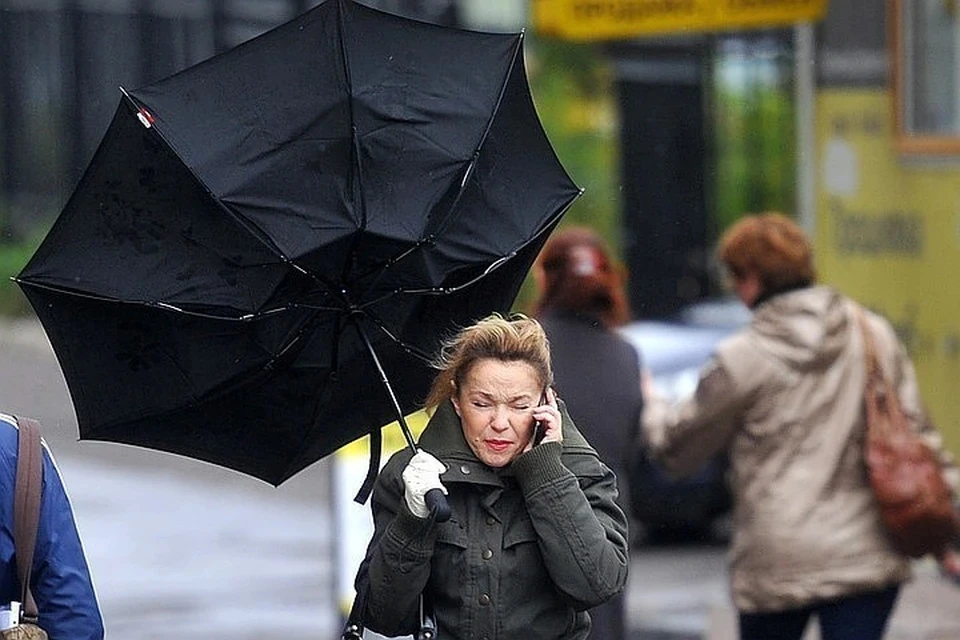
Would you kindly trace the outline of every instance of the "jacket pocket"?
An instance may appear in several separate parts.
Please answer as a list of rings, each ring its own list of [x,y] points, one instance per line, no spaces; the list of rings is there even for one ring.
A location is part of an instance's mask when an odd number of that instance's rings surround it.
[[[431,576],[430,581],[435,588],[446,594],[462,593],[463,586],[467,584],[470,573],[468,563],[468,538],[466,530],[456,522],[451,520],[440,525],[433,557],[431,563]]]
[[[439,525],[437,543],[450,546],[461,549],[466,549],[468,545],[468,537],[465,528],[461,527],[459,523],[453,520],[450,520]]]
[[[510,524],[507,530],[504,534],[503,543],[504,549],[509,549],[523,543],[535,543],[539,540],[531,520],[525,516]]]

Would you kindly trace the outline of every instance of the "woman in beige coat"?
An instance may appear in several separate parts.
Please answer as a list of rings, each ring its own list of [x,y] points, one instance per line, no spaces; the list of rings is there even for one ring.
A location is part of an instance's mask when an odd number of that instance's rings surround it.
[[[816,286],[811,246],[802,229],[781,214],[748,216],[728,230],[720,242],[719,257],[729,272],[736,295],[755,313],[748,328],[723,343],[704,370],[693,398],[671,406],[649,389],[642,427],[647,444],[666,467],[677,475],[693,470],[720,450],[729,452],[735,505],[733,542],[729,558],[732,596],[739,613],[741,640],[800,639],[811,615],[818,616],[823,640],[877,640],[881,638],[902,583],[910,577],[910,561],[894,549],[883,529],[868,481],[862,453],[864,437],[864,347],[855,317],[855,303],[828,287]],[[886,319],[867,313],[884,368],[892,377],[906,412],[939,450],[937,436],[922,410],[914,367]],[[955,555],[942,559],[948,568],[955,565]]]

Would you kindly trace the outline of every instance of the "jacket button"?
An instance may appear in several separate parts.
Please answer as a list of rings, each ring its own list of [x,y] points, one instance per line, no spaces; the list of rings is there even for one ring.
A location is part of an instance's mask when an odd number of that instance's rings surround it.
[[[486,594],[482,594],[479,598],[479,603],[481,606],[485,606],[489,605],[491,601],[490,597]]]
[[[489,525],[492,525],[496,523],[496,519],[492,516],[488,516],[486,519],[486,523]]]
[[[483,560],[488,560],[492,558],[493,554],[492,550],[488,549],[483,551],[482,556]]]
[[[461,473],[464,475],[470,475],[471,472],[468,466],[464,465],[463,464],[460,468]]]

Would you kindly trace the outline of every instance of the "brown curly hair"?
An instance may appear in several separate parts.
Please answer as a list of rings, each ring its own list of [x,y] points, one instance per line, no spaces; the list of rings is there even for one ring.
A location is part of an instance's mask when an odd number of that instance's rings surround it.
[[[789,218],[779,212],[766,212],[759,214],[748,214],[733,225],[724,233],[718,245],[718,258],[726,267],[733,278],[741,278],[750,273],[756,273],[765,292],[772,292],[811,285],[816,281],[816,273],[813,261],[812,245],[802,228]]]
[[[584,227],[569,227],[555,233],[547,242],[538,257],[534,268],[540,294],[532,309],[532,315],[539,317],[549,310],[566,311],[594,316],[608,328],[613,328],[624,324],[630,320],[630,310],[624,290],[625,271],[611,259],[610,254],[602,239],[591,229]]]

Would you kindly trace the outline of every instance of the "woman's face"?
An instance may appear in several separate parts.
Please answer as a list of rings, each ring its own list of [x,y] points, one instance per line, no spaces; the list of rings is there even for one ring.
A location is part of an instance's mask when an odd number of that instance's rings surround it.
[[[530,364],[520,361],[504,361],[486,358],[475,363],[460,388],[456,389],[452,399],[456,412],[460,418],[465,439],[477,457],[488,466],[497,468],[506,466],[525,449],[532,436],[534,422],[531,411],[539,404],[543,390],[535,369]]]
[[[749,271],[741,276],[732,278],[732,286],[737,296],[747,308],[752,308],[757,299],[763,294],[763,288],[760,278],[755,272]]]

